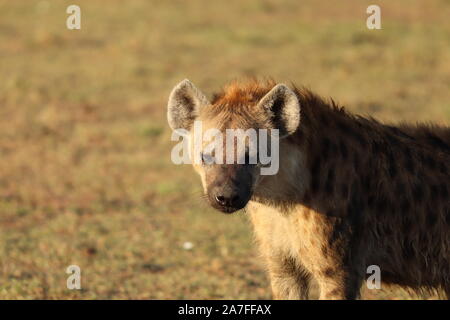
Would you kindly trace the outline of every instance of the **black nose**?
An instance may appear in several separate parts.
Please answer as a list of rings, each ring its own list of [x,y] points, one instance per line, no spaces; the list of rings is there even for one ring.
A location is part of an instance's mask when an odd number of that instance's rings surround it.
[[[240,199],[238,195],[236,194],[225,195],[223,194],[219,194],[215,196],[215,199],[218,204],[225,207],[236,207],[239,205],[240,201]]]

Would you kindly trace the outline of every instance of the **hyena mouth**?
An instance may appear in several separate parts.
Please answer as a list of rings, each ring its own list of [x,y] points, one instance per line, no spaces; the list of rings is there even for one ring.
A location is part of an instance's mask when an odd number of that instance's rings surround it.
[[[237,207],[239,208],[231,207],[220,207],[222,208],[218,209],[220,211],[227,214],[231,214],[244,208],[245,207]]]
[[[218,210],[222,212],[223,213],[228,214],[232,214],[237,211],[241,209],[230,207],[223,207]]]

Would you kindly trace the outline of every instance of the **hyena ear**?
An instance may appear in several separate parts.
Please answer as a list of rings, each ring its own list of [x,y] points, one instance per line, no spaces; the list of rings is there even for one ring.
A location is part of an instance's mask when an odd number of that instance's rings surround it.
[[[168,111],[167,115],[169,124],[173,130],[180,129],[189,130],[198,115],[200,108],[209,104],[208,100],[194,85],[194,84],[187,79],[185,79],[175,86],[170,94],[168,102]]]
[[[279,84],[274,87],[259,101],[258,106],[266,110],[273,128],[280,130],[280,137],[288,136],[296,131],[300,122],[300,104],[296,95],[290,88],[283,84]]]

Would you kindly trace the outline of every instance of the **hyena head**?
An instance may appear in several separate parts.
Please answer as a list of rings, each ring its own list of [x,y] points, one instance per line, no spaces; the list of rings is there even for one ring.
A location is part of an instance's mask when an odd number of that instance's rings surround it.
[[[189,157],[195,169],[201,177],[204,191],[211,206],[220,211],[227,213],[231,213],[244,208],[250,199],[261,178],[263,170],[277,162],[278,152],[278,139],[291,135],[297,130],[300,120],[300,107],[298,99],[294,92],[285,85],[273,83],[267,87],[261,87],[255,84],[244,86],[233,85],[227,88],[223,95],[210,102],[187,78],[175,86],[170,95],[168,105],[168,121],[172,129],[178,132],[188,140]],[[263,160],[263,150],[266,161],[270,152],[270,164]],[[276,174],[275,171],[267,174]]]

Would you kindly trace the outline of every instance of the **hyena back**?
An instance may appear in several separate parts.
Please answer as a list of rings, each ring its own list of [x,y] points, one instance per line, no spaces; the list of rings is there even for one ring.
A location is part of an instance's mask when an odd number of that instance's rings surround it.
[[[370,119],[351,115],[331,101],[327,102],[307,90],[274,83],[253,81],[231,84],[209,101],[190,81],[184,80],[172,90],[168,106],[168,120],[173,129],[183,128],[192,131],[193,120],[200,120],[205,128],[216,128],[221,131],[230,128],[278,129],[280,133],[279,148],[279,172],[274,175],[260,176],[258,165],[240,164],[194,164],[195,170],[200,174],[205,193],[211,205],[218,210],[229,213],[245,207],[251,219],[260,250],[266,262],[274,297],[280,299],[308,298],[309,280],[314,277],[320,286],[320,299],[353,299],[358,297],[362,283],[367,276],[367,267],[373,265],[380,266],[382,282],[408,287],[419,292],[424,290],[442,292],[450,298],[450,128],[434,126],[389,126]]]

